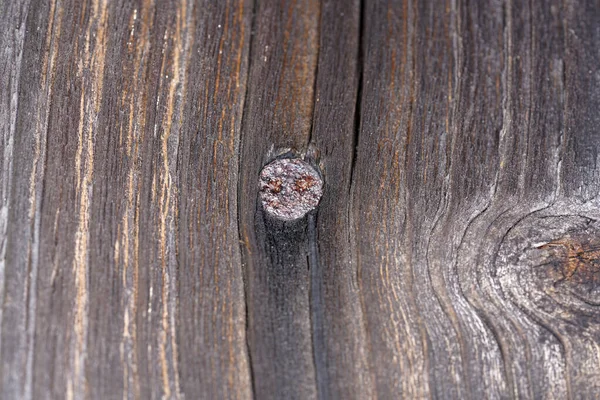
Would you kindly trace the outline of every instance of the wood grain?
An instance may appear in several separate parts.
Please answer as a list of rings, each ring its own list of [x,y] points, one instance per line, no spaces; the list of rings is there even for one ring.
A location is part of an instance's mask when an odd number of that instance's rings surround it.
[[[326,179],[325,192],[316,217],[315,242],[309,262],[311,277],[311,300],[313,335],[313,346],[319,398],[373,398],[374,394],[367,356],[365,325],[356,271],[356,252],[352,243],[351,218],[350,211],[352,168],[355,161],[355,142],[358,131],[359,106],[358,99],[361,82],[362,50],[360,45],[362,24],[360,3],[356,1],[326,1],[322,3],[320,45],[315,91],[315,104],[311,140],[311,146],[319,151],[319,165]]]
[[[246,281],[248,339],[255,398],[272,398],[307,399],[316,397],[316,387],[310,312],[310,283],[308,269],[308,236],[306,218],[290,223],[271,220],[264,215],[257,199],[259,172],[263,165],[279,154],[289,151],[299,153],[305,151],[310,137],[314,95],[314,83],[318,51],[318,36],[320,7],[318,1],[278,1],[274,0],[256,3],[253,25],[254,33],[250,53],[248,85],[242,130],[242,147],[240,155],[239,206],[239,227]]]
[[[431,2],[412,0],[245,0],[209,1],[123,0],[0,0],[0,399],[293,398],[591,399],[600,397],[600,171],[598,167],[600,142],[600,3],[595,0],[442,0]],[[264,163],[281,156],[301,156],[321,171],[325,182],[322,204],[303,219],[286,223],[266,217],[257,199],[258,175]]]
[[[212,4],[155,2],[73,2],[33,2],[21,12],[27,16],[19,93],[14,141],[8,222],[2,334],[3,398],[179,398],[186,392],[192,397],[216,398],[252,396],[245,339],[243,285],[237,236],[236,191],[228,182],[237,180],[239,131],[244,97],[252,4],[245,2]]]

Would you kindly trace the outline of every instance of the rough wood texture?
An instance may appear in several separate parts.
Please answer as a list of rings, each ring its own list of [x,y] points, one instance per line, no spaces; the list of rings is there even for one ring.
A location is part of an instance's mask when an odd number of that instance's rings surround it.
[[[467,398],[591,399],[600,397],[600,6],[597,0],[468,1],[284,0],[171,1],[161,0],[0,0],[0,399],[242,398],[273,399]],[[320,207],[298,222],[284,223],[265,216],[257,199],[260,167],[281,154],[302,156],[319,169],[326,182]]]

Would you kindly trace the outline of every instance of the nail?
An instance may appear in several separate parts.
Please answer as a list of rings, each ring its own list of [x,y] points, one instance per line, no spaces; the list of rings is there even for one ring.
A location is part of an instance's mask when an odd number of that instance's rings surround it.
[[[263,208],[271,216],[281,220],[290,221],[298,219],[317,207],[323,192],[323,181],[318,172],[309,163],[297,158],[282,158],[265,165],[260,174],[259,185],[259,193]]]

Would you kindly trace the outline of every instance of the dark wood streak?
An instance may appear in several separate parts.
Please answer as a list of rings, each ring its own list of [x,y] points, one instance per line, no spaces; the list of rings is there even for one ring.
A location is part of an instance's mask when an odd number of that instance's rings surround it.
[[[439,0],[284,0],[169,1],[165,0],[0,0],[0,399],[314,398],[591,399],[600,397],[600,174],[598,166],[600,142],[600,5],[597,0]],[[259,170],[265,163],[283,154],[303,156],[322,173],[325,183],[321,205],[302,220],[284,223],[265,216],[257,198]]]
[[[364,323],[356,273],[356,255],[352,242],[350,226],[350,183],[355,146],[356,114],[359,109],[358,92],[361,69],[360,46],[360,1],[324,1],[321,6],[320,47],[317,69],[314,112],[312,126],[311,145],[319,151],[318,157],[320,168],[326,179],[324,195],[316,215],[313,242],[310,249],[311,299],[314,360],[316,370],[318,398],[370,398],[374,396],[367,358]],[[309,241],[313,229],[309,219]]]
[[[239,225],[246,284],[249,350],[251,357],[255,398],[263,399],[292,398],[305,399],[316,398],[315,374],[309,304],[310,283],[308,270],[307,217],[290,224],[272,220],[264,214],[257,196],[259,172],[263,165],[279,154],[290,150],[299,155],[305,151],[310,135],[313,100],[314,76],[318,51],[319,3],[314,0],[257,2],[253,25],[254,35],[251,46],[249,75],[241,138],[239,197]]]

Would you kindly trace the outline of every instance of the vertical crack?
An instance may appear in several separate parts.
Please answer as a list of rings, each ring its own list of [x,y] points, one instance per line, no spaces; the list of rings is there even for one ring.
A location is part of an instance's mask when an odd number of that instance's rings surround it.
[[[257,3],[260,0],[254,0],[252,4],[252,14],[250,26],[250,36],[248,46],[248,61],[245,92],[243,98],[244,103],[240,123],[240,132],[237,158],[238,162],[236,199],[237,203],[237,214],[236,218],[237,222],[238,237],[238,241],[240,248],[243,290],[244,294],[245,332],[245,339],[246,351],[252,398],[256,399],[255,378],[252,356],[252,351],[249,339],[249,335],[250,331],[249,322],[250,315],[249,310],[249,281],[248,272],[246,267],[243,244],[242,223],[240,219],[241,211],[242,175],[242,150],[243,142],[241,139],[248,107],[248,98],[250,75],[252,68],[252,52],[256,25]]]
[[[364,47],[365,4],[365,0],[359,0],[359,14],[358,45],[356,69],[357,71],[358,83],[354,116],[354,127],[352,144],[353,148],[353,152],[350,167],[350,177],[348,189],[350,194],[354,185],[354,175],[357,156],[358,151],[359,137],[362,122],[361,115],[361,108],[364,68]],[[348,210],[350,212],[350,206]]]
[[[364,39],[366,14],[365,9],[365,0],[359,0],[359,16],[358,43],[356,69],[358,80],[354,116],[354,126],[352,144],[353,149],[350,167],[350,176],[348,188],[349,201],[347,208],[348,240],[349,248],[353,249],[352,231],[354,227],[354,222],[352,216],[352,207],[354,203],[353,194],[353,190],[355,183],[355,176],[356,162],[358,155],[359,138],[362,121],[361,106],[363,93],[364,67],[365,37]],[[352,257],[356,262],[354,279],[357,285],[362,314],[365,315],[365,308],[361,291],[360,279],[360,266],[358,262],[358,257]],[[364,326],[365,334],[367,331],[366,325]],[[366,320],[362,323],[366,324]]]
[[[321,46],[321,38],[322,16],[322,0],[319,4],[318,24],[317,31],[319,36],[317,40],[316,60],[313,75],[314,76],[313,83],[313,97],[311,115],[312,113],[311,124],[309,130],[309,134],[307,142],[307,148],[312,142],[315,113],[316,105],[318,100],[318,96],[317,91],[319,62]]]
[[[325,341],[323,329],[324,323],[323,318],[324,312],[323,287],[322,270],[319,260],[319,255],[316,217],[317,213],[310,213],[307,217],[307,231],[308,257],[307,261],[309,269],[309,313],[311,333],[312,356],[316,389],[318,398],[329,398],[326,392],[328,384],[326,359],[327,360]],[[312,143],[315,115],[318,99],[318,78],[322,36],[321,31],[323,24],[322,18],[323,14],[322,10],[323,4],[322,0],[319,4],[317,51],[314,71],[313,88],[312,115],[306,150],[310,157],[316,159],[310,160],[318,166],[318,151],[313,155]]]

